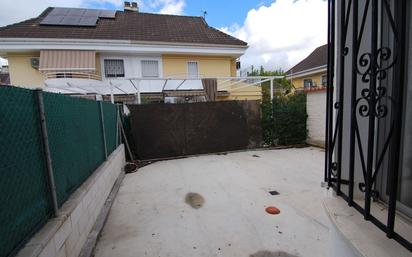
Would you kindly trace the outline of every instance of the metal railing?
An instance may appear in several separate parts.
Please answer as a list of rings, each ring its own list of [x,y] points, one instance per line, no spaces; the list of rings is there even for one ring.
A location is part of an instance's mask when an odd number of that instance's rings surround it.
[[[161,83],[157,93],[163,93],[164,90],[187,90],[186,85],[192,82],[198,82],[201,84],[204,79],[208,79],[217,80],[218,90],[223,91],[228,91],[232,92],[241,90],[241,89],[253,86],[259,86],[265,82],[269,82],[271,99],[273,100],[274,92],[274,80],[282,78],[285,76],[250,76],[248,77],[216,77],[190,78],[168,78],[170,77],[162,78],[143,78],[139,77],[133,78],[125,78],[107,79],[102,81],[101,85],[81,85],[74,83],[63,83],[60,85],[50,85],[46,84],[46,87],[56,89],[65,90],[73,92],[81,92],[84,94],[91,94],[110,95],[113,103],[114,99],[114,95],[136,95],[140,100],[140,95],[142,92],[142,85],[146,82]],[[170,83],[174,85],[174,88],[169,88]],[[204,90],[200,86],[197,90]]]
[[[102,80],[102,78],[101,74],[89,72],[73,72],[65,71],[63,72],[49,72],[45,73],[45,79],[67,78],[84,79]]]
[[[325,182],[340,196],[363,215],[365,220],[369,220],[386,233],[387,237],[394,239],[410,251],[412,251],[412,243],[395,230],[395,224],[398,199],[399,178],[401,158],[403,113],[403,94],[406,83],[405,75],[406,37],[406,0],[391,1],[387,0],[373,1],[366,1],[364,5],[355,0],[328,1],[328,20],[328,73],[326,131]],[[386,220],[378,217],[370,210],[374,201],[384,201],[387,206],[387,215]],[[385,187],[377,184],[379,179],[386,183]],[[350,130],[347,139],[345,130]]]

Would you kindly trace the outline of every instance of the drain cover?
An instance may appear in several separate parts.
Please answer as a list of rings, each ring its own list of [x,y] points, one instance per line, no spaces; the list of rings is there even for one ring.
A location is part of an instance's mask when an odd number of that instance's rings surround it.
[[[279,192],[273,190],[273,191],[268,192],[272,195],[279,195]]]

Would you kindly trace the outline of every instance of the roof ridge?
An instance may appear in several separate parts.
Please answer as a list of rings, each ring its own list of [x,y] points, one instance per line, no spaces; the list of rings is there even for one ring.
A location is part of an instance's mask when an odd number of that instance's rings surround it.
[[[231,35],[222,31],[211,26],[210,26],[206,23],[207,26],[211,29],[217,31],[217,32],[226,36],[228,36],[232,38],[242,42],[246,44],[244,45],[248,45],[248,43]]]
[[[128,11],[116,10],[116,12],[127,13],[138,15],[139,14],[148,15],[165,16],[183,17],[194,18],[202,18],[201,16],[183,15],[172,14],[154,13],[147,12],[133,11]]]
[[[293,72],[293,69],[306,61],[311,57],[311,56],[316,54],[316,50],[317,51],[321,48],[326,46],[329,44],[325,44],[317,47],[304,58],[299,62],[296,64],[285,73],[288,74],[291,72]]]

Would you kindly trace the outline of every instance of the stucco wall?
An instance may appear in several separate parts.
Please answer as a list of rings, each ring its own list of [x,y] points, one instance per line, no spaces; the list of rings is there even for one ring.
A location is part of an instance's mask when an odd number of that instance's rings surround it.
[[[262,91],[260,86],[259,85],[255,85],[251,86],[246,83],[241,83],[230,87],[226,86],[229,84],[224,84],[220,87],[218,83],[218,90],[224,89],[230,93],[230,95],[225,97],[219,97],[218,100],[261,100],[262,98]],[[232,82],[236,84],[236,81]]]
[[[95,68],[96,70],[95,69],[96,74],[102,75],[101,63],[100,58],[100,54],[98,53],[96,53],[95,62],[95,66],[96,64]]]
[[[163,77],[183,77],[187,75],[187,61],[197,61],[198,63],[199,75],[205,77],[236,77],[236,59],[230,57],[208,56],[198,56],[176,55],[162,55],[163,65]],[[230,96],[220,97],[217,100],[261,100],[262,96],[261,89],[259,86],[248,86],[244,83],[242,83],[229,88],[227,83],[224,86],[224,90],[230,92]],[[218,85],[218,90],[223,89],[221,86]]]
[[[137,78],[142,77],[142,73],[141,62],[143,60],[151,60],[158,61],[159,75],[161,78],[163,71],[162,57],[156,55],[148,56],[134,56],[130,54],[100,54],[100,69],[102,72],[102,78],[105,79],[104,72],[104,60],[116,59],[117,60],[123,60],[124,66],[125,78]],[[96,61],[96,66],[98,65]],[[109,78],[112,79],[114,78]]]
[[[326,90],[321,90],[319,91],[313,91],[307,93],[307,112],[308,116],[307,123],[308,134],[307,139],[307,143],[310,144],[323,147],[325,146],[325,135],[326,103]]]
[[[30,59],[34,57],[40,58],[40,52],[34,52],[30,53],[10,53],[7,55],[9,66],[9,70],[11,82],[12,85],[30,88],[35,88],[44,87],[45,76],[40,72],[38,70],[31,67]],[[96,54],[96,73],[101,75],[101,69],[100,58],[99,54]]]
[[[37,70],[31,67],[30,59],[34,57],[39,57],[41,52],[33,52],[31,53],[23,53],[17,54],[19,53],[8,54],[7,59],[8,59],[10,78],[12,85],[30,88],[34,88],[43,87],[44,83],[43,84],[44,79],[43,75]]]
[[[227,77],[232,76],[232,72],[233,68],[232,66],[233,60],[231,57],[207,56],[198,56],[176,55],[162,55],[163,65],[163,76],[166,77],[179,77],[186,76],[188,72],[187,61],[197,61],[198,63],[199,75],[206,77]]]
[[[305,87],[304,86],[304,79],[312,79],[313,82],[316,83],[317,86],[320,87],[322,86],[321,79],[323,75],[327,75],[326,74],[325,72],[322,72],[318,73],[306,76],[299,77],[293,78],[292,76],[292,82],[296,89]]]

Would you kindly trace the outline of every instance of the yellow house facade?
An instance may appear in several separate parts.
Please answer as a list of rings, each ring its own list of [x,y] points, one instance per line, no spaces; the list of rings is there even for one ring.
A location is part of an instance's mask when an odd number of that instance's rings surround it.
[[[324,45],[317,48],[307,57],[298,63],[289,70],[286,74],[286,78],[289,79],[296,90],[305,90],[318,89],[327,86],[327,45]]]
[[[184,78],[188,76],[188,63],[196,63],[198,67],[199,78],[221,78],[236,77],[236,59],[229,56],[215,56],[183,55],[175,55],[170,54],[166,55],[162,55],[158,62],[163,66],[158,69],[163,71],[158,77],[169,78]],[[22,87],[31,88],[40,88],[44,87],[46,82],[50,76],[50,73],[41,72],[36,68],[32,66],[32,59],[40,59],[40,51],[38,52],[16,53],[10,53],[5,56],[9,64],[11,84]],[[218,92],[221,87],[222,94],[218,94],[218,100],[260,100],[262,96],[261,89],[258,85],[249,86],[244,83],[233,83],[232,81],[233,86],[222,83],[225,79],[218,79]],[[103,65],[106,54],[102,54],[96,53],[95,68],[93,72],[99,79],[103,80],[105,79],[104,69]]]
[[[93,80],[92,84],[105,83],[115,84],[128,79],[145,80],[140,85],[142,94],[150,93],[160,79],[183,79],[189,81],[194,79],[215,78],[217,82],[217,100],[259,100],[262,96],[261,89],[257,84],[248,87],[246,83],[227,83],[229,78],[236,82],[237,63],[247,48],[247,43],[223,33],[207,25],[203,18],[197,17],[150,14],[134,11],[115,11],[112,17],[97,17],[96,25],[85,28],[80,24],[75,25],[59,24],[50,24],[48,19],[56,9],[60,13],[66,9],[74,12],[72,8],[48,8],[39,17],[20,23],[0,28],[0,56],[8,60],[11,84],[17,86],[32,88],[39,88],[62,84],[67,87],[76,83],[88,83],[80,79]],[[140,24],[139,19],[150,24],[151,28],[147,28],[143,25],[130,26],[134,23]],[[110,29],[116,25],[117,30]]]
[[[295,77],[291,76],[288,76],[288,78],[294,86],[296,89],[301,90],[307,88],[313,88],[318,87],[316,88],[322,87],[326,87],[327,78],[327,74],[326,70],[320,69],[320,71],[316,71],[315,73],[309,74],[305,74],[299,75]]]

